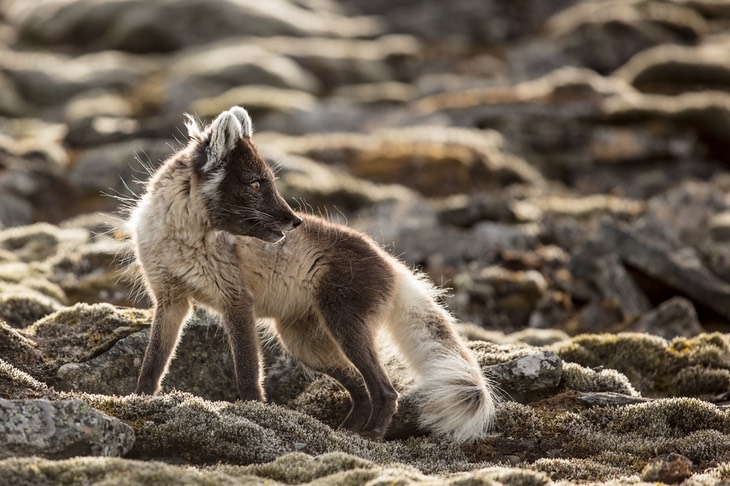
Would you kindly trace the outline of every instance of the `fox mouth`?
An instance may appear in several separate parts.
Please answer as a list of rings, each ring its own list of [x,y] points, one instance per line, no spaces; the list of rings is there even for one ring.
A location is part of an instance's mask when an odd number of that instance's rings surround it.
[[[267,242],[271,243],[275,243],[284,239],[286,235],[283,231],[271,229],[265,229],[261,239]]]

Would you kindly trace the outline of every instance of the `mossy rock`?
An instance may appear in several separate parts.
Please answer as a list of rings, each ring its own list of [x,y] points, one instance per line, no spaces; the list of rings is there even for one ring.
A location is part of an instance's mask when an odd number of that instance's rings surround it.
[[[0,398],[9,399],[46,398],[56,397],[58,395],[44,383],[37,380],[30,375],[22,371],[4,360],[0,359]]]
[[[141,329],[151,321],[151,312],[146,310],[117,308],[108,304],[77,304],[74,306],[62,309],[42,319],[25,330],[26,335],[35,341],[47,360],[58,365],[73,362],[85,361],[109,348],[118,340]]]
[[[657,397],[692,396],[712,396],[726,392],[730,384],[730,342],[726,336],[718,333],[700,335],[693,338],[678,338],[668,341],[660,337],[636,333],[620,333],[622,334],[581,335],[562,343],[555,344],[550,347],[565,361],[591,368],[610,368],[624,374],[635,388],[645,395]]]

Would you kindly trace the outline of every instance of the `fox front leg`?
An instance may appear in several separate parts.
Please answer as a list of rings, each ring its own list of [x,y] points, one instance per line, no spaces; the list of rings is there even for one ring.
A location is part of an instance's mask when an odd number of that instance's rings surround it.
[[[178,343],[183,322],[189,310],[190,303],[187,297],[174,299],[165,296],[157,299],[149,340],[144,357],[135,393],[152,395],[158,391],[162,380],[167,371],[170,359]]]
[[[261,355],[252,304],[248,302],[238,302],[234,305],[228,306],[222,314],[222,323],[228,339],[233,360],[239,397],[243,400],[264,400],[264,394],[261,382]]]

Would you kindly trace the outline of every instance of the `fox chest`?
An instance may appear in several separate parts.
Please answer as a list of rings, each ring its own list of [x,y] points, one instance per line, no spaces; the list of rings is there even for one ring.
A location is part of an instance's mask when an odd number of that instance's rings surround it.
[[[314,304],[316,283],[308,278],[305,271],[307,265],[300,258],[285,251],[277,251],[264,254],[248,255],[240,264],[243,284],[253,293],[255,312],[258,317],[285,318],[308,312]]]
[[[240,282],[233,253],[219,247],[212,247],[205,245],[188,245],[179,244],[158,245],[154,254],[153,262],[146,264],[142,261],[144,267],[152,269],[156,275],[151,277],[167,287],[172,283],[182,292],[187,293],[202,303],[220,309],[237,294],[240,287]]]

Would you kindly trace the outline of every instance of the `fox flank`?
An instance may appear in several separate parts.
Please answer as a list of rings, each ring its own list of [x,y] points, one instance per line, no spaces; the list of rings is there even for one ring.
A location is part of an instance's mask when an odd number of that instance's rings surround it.
[[[271,318],[274,333],[293,356],[309,367],[332,377],[350,393],[353,408],[340,426],[375,440],[383,437],[397,408],[397,395],[376,352],[375,335],[382,326],[388,329],[414,376],[422,427],[439,436],[463,443],[486,436],[494,420],[494,399],[474,356],[456,334],[452,316],[436,302],[437,290],[421,276],[415,274],[362,233],[314,216],[294,212],[277,191],[273,174],[252,143],[252,122],[244,108],[232,107],[203,129],[189,116],[187,122],[190,139],[187,146],[167,159],[150,179],[128,222],[144,281],[154,303],[154,319],[136,390],[139,395],[156,393],[179,340],[182,326],[194,300],[219,312],[230,345],[239,395],[243,400],[263,400],[261,354],[255,323],[257,318]]]

